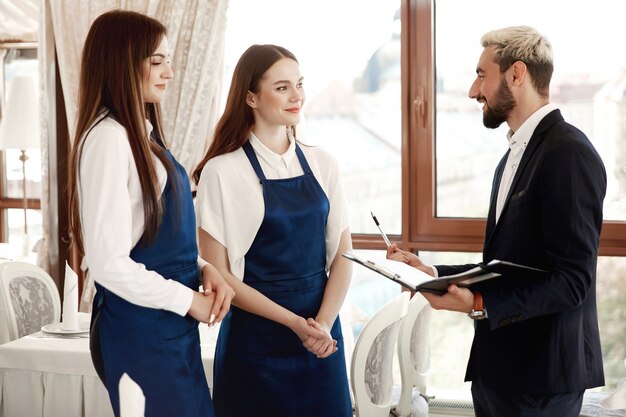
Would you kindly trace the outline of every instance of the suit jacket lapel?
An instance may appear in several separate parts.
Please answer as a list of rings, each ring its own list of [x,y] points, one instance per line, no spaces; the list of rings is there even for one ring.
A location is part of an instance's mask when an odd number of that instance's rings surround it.
[[[505,215],[506,209],[511,196],[515,194],[520,180],[524,174],[530,160],[531,160],[542,143],[542,138],[554,123],[560,121],[564,120],[559,110],[556,109],[546,115],[539,123],[528,142],[517,170],[514,176],[508,193],[505,199],[500,218]],[[495,224],[495,215],[497,196],[500,183],[508,155],[509,151],[505,156],[498,166],[492,189],[496,191],[492,193],[489,214],[487,221],[486,233],[483,253],[485,252],[489,242],[497,230],[499,222]]]
[[[508,150],[503,157],[497,167],[495,173],[492,186],[492,191],[491,193],[489,210],[487,220],[485,238],[485,247],[487,244],[487,242],[490,238],[493,232],[495,225],[495,217],[497,201],[497,197],[504,169],[510,150]]]

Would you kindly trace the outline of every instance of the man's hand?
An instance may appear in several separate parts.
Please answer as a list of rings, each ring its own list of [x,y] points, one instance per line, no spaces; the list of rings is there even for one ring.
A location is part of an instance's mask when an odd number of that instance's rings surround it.
[[[418,256],[413,253],[399,249],[396,244],[393,244],[387,248],[387,259],[389,259],[405,263],[422,271],[434,277],[434,272],[432,268],[421,261]]]
[[[435,310],[446,310],[467,313],[471,312],[474,306],[473,293],[468,289],[459,287],[453,284],[448,286],[448,292],[442,295],[438,295],[424,291],[422,294]]]

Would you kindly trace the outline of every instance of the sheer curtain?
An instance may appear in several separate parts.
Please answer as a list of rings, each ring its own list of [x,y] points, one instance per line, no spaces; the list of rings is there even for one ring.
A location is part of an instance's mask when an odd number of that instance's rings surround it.
[[[72,137],[75,124],[81,53],[85,37],[93,20],[102,13],[117,8],[142,12],[159,20],[166,26],[169,45],[171,50],[174,78],[169,84],[166,99],[163,104],[164,132],[174,155],[190,173],[205,152],[213,125],[217,119],[223,67],[224,41],[228,0],[188,0],[182,1],[160,0],[67,0],[61,1],[43,0],[40,22],[40,44],[42,76],[41,85],[43,98],[48,95],[47,87],[51,85],[46,73],[55,52],[61,80],[69,130]],[[48,150],[48,108],[47,103],[42,106],[43,119],[42,124],[42,160],[47,160]],[[44,215],[42,253],[47,253],[50,236],[50,220]],[[48,205],[50,191],[47,185],[43,189],[42,210]],[[51,167],[44,167],[42,174],[47,176]],[[58,155],[59,161],[65,161],[66,155]],[[44,177],[43,184],[48,183],[48,177]]]
[[[228,0],[192,0],[182,1],[160,0],[74,0],[59,2],[50,2],[54,35],[70,130],[74,127],[82,46],[91,22],[103,12],[117,8],[138,11],[154,17],[163,23],[168,29],[168,40],[172,54],[172,64],[175,79],[169,84],[167,96],[163,105],[164,128],[173,153],[188,171],[192,170],[201,157],[207,143],[210,128],[217,116],[223,67],[224,38]]]

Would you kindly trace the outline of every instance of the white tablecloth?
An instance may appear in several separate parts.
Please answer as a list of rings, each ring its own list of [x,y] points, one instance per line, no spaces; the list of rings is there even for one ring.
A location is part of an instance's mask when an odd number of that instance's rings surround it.
[[[91,360],[88,338],[58,338],[42,337],[40,332],[0,346],[0,417],[114,417],[106,389],[97,376]],[[210,386],[212,388],[212,370],[215,345],[219,325],[209,329],[206,325],[201,325],[200,330],[203,366]]]

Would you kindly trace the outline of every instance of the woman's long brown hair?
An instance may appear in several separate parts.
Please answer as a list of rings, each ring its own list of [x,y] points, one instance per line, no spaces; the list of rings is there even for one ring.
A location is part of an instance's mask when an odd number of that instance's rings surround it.
[[[290,58],[297,62],[296,57],[288,50],[280,46],[265,44],[267,45],[253,45],[246,50],[239,60],[234,71],[228,95],[224,113],[218,122],[216,126],[212,141],[207,152],[194,171],[192,177],[196,184],[199,182],[202,170],[210,158],[234,151],[243,146],[248,139],[254,123],[254,116],[251,108],[247,105],[246,100],[248,92],[258,93],[259,83],[265,73],[274,63],[284,58]],[[291,126],[292,130],[295,137],[295,127]]]
[[[166,155],[164,148],[149,140],[145,119],[149,120],[159,137],[164,142],[161,124],[160,106],[156,103],[144,103],[142,97],[142,64],[156,51],[166,32],[166,28],[158,21],[142,14],[130,11],[114,10],[101,15],[93,22],[86,39],[82,53],[78,103],[78,113],[74,144],[70,154],[68,169],[69,225],[73,243],[83,255],[84,252],[78,193],[82,145],[88,138],[88,132],[104,108],[109,111],[109,115],[125,128],[141,184],[144,209],[145,229],[141,242],[147,243],[155,239],[163,214],[163,209],[159,194],[160,189],[152,155],[156,155],[166,168],[169,178],[174,178],[175,168]]]

